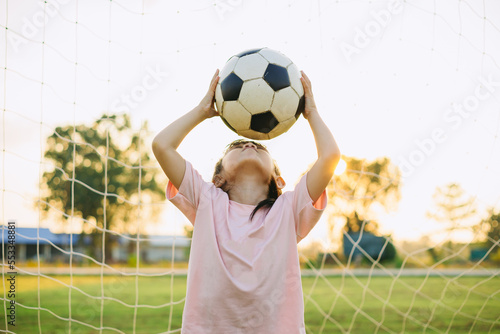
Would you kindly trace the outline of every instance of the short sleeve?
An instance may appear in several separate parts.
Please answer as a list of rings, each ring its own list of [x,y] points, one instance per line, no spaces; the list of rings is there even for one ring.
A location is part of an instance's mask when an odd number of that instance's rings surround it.
[[[314,203],[309,194],[306,181],[308,173],[303,175],[293,191],[293,198],[292,196],[294,214],[296,231],[298,241],[306,237],[319,220],[326,207],[327,201],[327,194],[325,189],[318,199]]]
[[[193,168],[191,163],[185,160],[185,173],[179,189],[178,189],[169,181],[166,188],[166,198],[179,209],[193,225],[196,217],[196,213],[199,203],[201,194],[208,185],[197,171]]]

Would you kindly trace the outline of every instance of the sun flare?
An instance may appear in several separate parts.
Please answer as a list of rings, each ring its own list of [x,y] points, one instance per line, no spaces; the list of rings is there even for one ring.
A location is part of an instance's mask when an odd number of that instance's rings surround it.
[[[345,171],[347,166],[346,162],[342,159],[340,159],[338,164],[334,172],[335,175],[340,175]]]

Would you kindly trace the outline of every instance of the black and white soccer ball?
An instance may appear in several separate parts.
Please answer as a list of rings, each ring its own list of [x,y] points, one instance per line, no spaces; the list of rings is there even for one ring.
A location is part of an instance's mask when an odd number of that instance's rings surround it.
[[[264,140],[273,138],[287,131],[296,121],[304,109],[304,94],[302,84],[300,80],[301,74],[297,67],[288,57],[277,51],[267,48],[262,48],[244,51],[230,58],[220,72],[215,94],[216,107],[224,123],[232,130],[240,135],[251,139]]]

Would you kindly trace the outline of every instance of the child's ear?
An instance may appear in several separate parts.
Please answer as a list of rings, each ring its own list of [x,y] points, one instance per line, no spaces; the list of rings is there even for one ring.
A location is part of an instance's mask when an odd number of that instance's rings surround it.
[[[284,180],[281,176],[278,176],[276,179],[276,183],[278,188],[281,189],[283,189],[284,188],[286,184]]]
[[[221,188],[224,185],[226,181],[225,180],[222,176],[218,175],[217,175],[213,178],[213,182],[214,184],[217,188]]]

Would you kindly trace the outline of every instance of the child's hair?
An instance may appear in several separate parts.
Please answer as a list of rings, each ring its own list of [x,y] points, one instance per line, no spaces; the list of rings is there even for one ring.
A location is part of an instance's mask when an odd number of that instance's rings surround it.
[[[257,211],[262,208],[266,208],[269,210],[273,205],[277,198],[282,194],[282,190],[278,186],[273,175],[269,184],[269,188],[267,198],[258,203],[258,204],[252,212],[249,218],[252,220]],[[247,143],[252,143],[261,149],[268,150],[265,146],[259,143],[249,140],[239,139],[234,141],[227,145],[222,158],[217,162],[215,166],[215,170],[213,175],[212,182],[215,183],[215,177],[221,173],[223,168],[222,161],[226,153],[230,150],[235,146],[239,145],[243,145]],[[280,176],[280,172],[275,160],[273,160],[274,166],[274,171],[276,176]],[[221,187],[222,191],[228,192],[231,186],[225,183]]]

